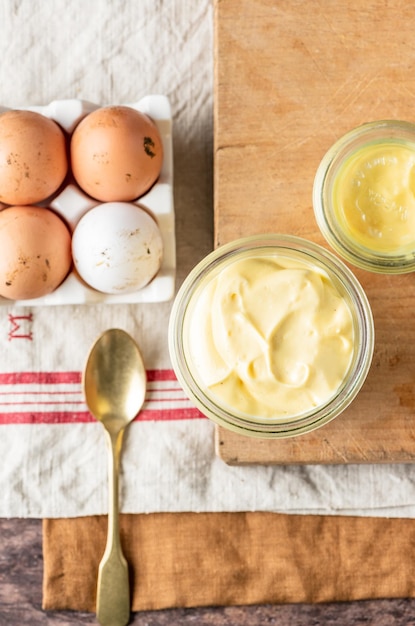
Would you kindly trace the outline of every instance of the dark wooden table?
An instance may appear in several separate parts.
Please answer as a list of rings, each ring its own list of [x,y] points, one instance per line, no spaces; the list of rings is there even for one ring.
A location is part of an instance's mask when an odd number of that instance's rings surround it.
[[[370,601],[313,605],[296,605],[223,607],[180,609],[136,613],[132,615],[131,624],[145,626],[264,626],[268,625],[285,626],[351,626],[364,625],[389,626],[393,625],[404,626],[415,625],[415,600],[400,599],[396,600]],[[97,623],[94,614],[64,611],[60,612],[44,612],[41,607],[42,599],[42,529],[41,520],[23,519],[0,519],[0,626],[35,626],[54,625],[65,626]]]

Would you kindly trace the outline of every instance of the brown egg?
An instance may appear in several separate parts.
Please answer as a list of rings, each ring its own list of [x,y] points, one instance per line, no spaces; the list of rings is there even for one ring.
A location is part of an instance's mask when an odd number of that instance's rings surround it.
[[[61,218],[52,211],[46,208],[31,206],[14,206],[0,210],[0,295],[6,298],[14,300],[23,300],[41,297],[55,290],[67,275],[71,267],[71,236],[67,227]]]
[[[39,113],[22,110],[11,110],[0,114],[0,202],[13,205],[20,204],[32,204],[45,200],[59,188],[67,173],[68,165],[65,134],[57,123]]]
[[[103,202],[118,201],[131,201],[141,196],[150,189],[159,177],[163,159],[163,148],[161,138],[156,125],[149,117],[128,106],[111,106],[98,109],[86,116],[78,125],[73,133],[70,146],[72,171],[77,183],[88,195]]]

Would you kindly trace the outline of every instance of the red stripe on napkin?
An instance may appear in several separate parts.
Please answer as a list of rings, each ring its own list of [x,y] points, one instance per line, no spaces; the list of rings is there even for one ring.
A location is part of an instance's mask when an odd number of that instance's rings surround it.
[[[30,372],[0,373],[0,425],[11,424],[57,424],[94,422],[94,419],[87,409],[83,396],[81,372]],[[205,418],[185,395],[177,380],[173,370],[148,370],[146,399],[142,410],[135,421],[164,421]]]
[[[49,384],[51,385],[60,383],[67,384],[81,383],[82,373],[73,371],[75,372],[24,372],[0,373],[0,385],[5,384],[3,385],[11,384],[9,385],[24,384]]]

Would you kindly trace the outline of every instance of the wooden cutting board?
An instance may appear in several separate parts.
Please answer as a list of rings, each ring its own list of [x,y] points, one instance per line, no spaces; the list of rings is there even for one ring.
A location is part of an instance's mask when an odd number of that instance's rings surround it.
[[[215,164],[215,247],[242,236],[274,232],[289,233],[304,237],[327,246],[318,230],[313,214],[311,198],[314,175],[321,158],[332,143],[345,132],[362,122],[388,118],[415,120],[415,5],[404,0],[368,0],[363,4],[348,0],[325,1],[295,0],[280,2],[273,0],[217,0],[214,6],[215,41],[214,118]],[[361,392],[352,405],[337,419],[311,434],[283,440],[249,439],[217,427],[217,453],[229,464],[262,463],[271,464],[412,462],[415,458],[415,274],[400,276],[382,276],[354,270],[366,291],[373,309],[376,334],[376,345],[372,368]]]

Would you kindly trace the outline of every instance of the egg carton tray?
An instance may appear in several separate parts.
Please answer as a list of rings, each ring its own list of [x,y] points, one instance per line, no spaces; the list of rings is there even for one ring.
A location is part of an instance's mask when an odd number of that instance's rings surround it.
[[[123,104],[150,116],[157,126],[161,136],[164,154],[162,168],[158,180],[146,194],[131,202],[149,212],[155,218],[161,233],[163,244],[163,257],[160,269],[150,283],[135,292],[114,295],[100,292],[87,285],[73,268],[61,285],[51,293],[35,299],[19,300],[12,300],[0,297],[0,305],[8,305],[12,304],[28,306],[107,303],[140,303],[161,302],[171,300],[174,294],[176,265],[174,201],[173,196],[173,161],[171,108],[168,98],[162,95],[147,95],[136,102]],[[69,175],[67,183],[52,197],[36,206],[48,206],[63,218],[72,232],[83,215],[94,207],[103,203],[88,196],[81,190]],[[89,113],[103,106],[88,101],[76,99],[54,100],[46,106],[27,106],[18,108],[37,112],[57,122],[66,133],[71,134],[79,122]],[[6,107],[0,107],[0,112],[10,110]],[[0,202],[0,209],[7,207]]]

